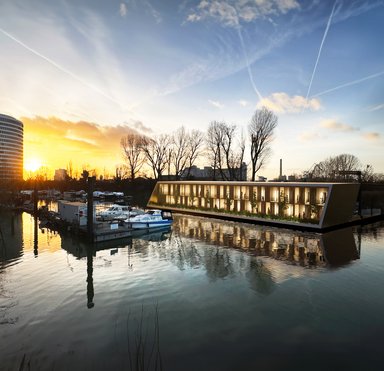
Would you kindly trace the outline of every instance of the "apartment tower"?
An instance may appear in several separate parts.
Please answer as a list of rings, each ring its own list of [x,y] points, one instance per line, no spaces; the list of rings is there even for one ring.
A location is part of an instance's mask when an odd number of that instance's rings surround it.
[[[20,121],[8,115],[0,114],[0,181],[23,180],[23,123]]]

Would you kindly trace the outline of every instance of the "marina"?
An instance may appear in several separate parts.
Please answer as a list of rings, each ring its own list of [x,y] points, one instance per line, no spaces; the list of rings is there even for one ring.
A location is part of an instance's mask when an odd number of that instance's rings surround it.
[[[60,232],[38,227],[39,220],[28,213],[1,213],[0,224],[5,243],[0,243],[1,260],[0,269],[0,355],[3,370],[19,369],[23,360],[31,369],[80,370],[130,369],[129,361],[137,355],[135,341],[142,320],[142,333],[146,334],[143,358],[150,371],[156,369],[156,358],[150,352],[153,346],[158,350],[164,370],[231,370],[235,367],[250,369],[266,363],[270,370],[313,368],[319,370],[333,368],[341,364],[351,370],[380,369],[380,330],[384,325],[382,314],[384,302],[381,290],[384,274],[382,262],[384,258],[384,226],[382,222],[324,233],[302,232],[286,229],[176,214],[171,228],[152,231],[137,230],[131,237],[90,244],[68,232]],[[317,356],[320,348],[322,357]]]

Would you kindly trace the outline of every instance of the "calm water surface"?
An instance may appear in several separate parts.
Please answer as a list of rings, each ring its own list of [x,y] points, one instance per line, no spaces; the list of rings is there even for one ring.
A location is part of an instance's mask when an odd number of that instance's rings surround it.
[[[347,229],[322,235],[289,231],[280,229],[176,215],[172,229],[98,246],[94,249],[68,235],[60,235],[38,227],[38,221],[26,213],[15,215],[1,211],[0,224],[3,237],[0,241],[0,370],[7,370],[195,370],[378,370],[383,368],[382,350],[384,331],[384,224],[376,224],[357,229]]]

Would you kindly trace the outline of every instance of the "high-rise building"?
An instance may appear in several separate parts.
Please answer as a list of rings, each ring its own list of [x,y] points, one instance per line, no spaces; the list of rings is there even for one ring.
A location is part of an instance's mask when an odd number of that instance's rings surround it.
[[[23,180],[23,123],[20,121],[8,115],[0,114],[0,181],[19,180]]]

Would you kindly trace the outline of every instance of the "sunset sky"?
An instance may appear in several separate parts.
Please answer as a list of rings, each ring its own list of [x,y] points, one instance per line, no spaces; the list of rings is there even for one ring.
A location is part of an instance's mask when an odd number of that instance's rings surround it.
[[[384,1],[340,0],[333,1],[265,0],[182,1],[46,0],[0,0],[0,112],[24,121],[25,143],[25,163],[34,162],[53,169],[66,167],[70,160],[79,168],[86,164],[91,168],[113,168],[122,161],[119,141],[123,135],[133,130],[145,134],[170,133],[181,126],[205,131],[212,120],[224,120],[238,125],[244,132],[255,110],[263,105],[275,111],[279,119],[275,139],[272,145],[273,154],[267,166],[258,174],[273,178],[279,173],[279,158],[283,159],[285,174],[300,172],[329,156],[345,153],[355,154],[364,164],[371,164],[376,172],[384,172],[383,146],[384,142]]]

